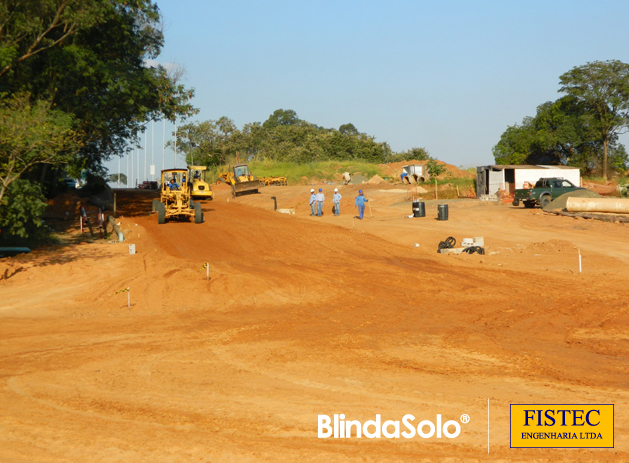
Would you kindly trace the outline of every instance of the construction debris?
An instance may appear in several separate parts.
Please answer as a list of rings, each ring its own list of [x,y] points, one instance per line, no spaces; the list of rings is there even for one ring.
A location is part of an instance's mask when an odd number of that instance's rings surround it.
[[[461,243],[461,247],[455,249],[456,241],[455,237],[448,237],[445,241],[441,241],[438,246],[438,253],[445,254],[459,254],[463,253],[472,254],[477,253],[481,255],[485,255],[484,244],[484,237],[464,238]]]

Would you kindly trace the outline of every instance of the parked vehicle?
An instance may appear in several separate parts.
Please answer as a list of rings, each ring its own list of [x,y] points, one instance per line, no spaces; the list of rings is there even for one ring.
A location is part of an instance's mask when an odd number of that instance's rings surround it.
[[[151,189],[155,190],[158,189],[158,182],[156,181],[143,181],[142,183],[138,185],[138,188],[141,189]]]
[[[550,178],[540,178],[532,189],[516,189],[514,195],[513,206],[519,206],[519,202],[523,202],[525,208],[534,208],[537,204],[542,208],[546,207],[551,201],[565,193],[585,189],[576,186],[568,180],[561,178],[554,177]]]
[[[64,178],[62,181],[62,183],[66,186],[71,189],[75,189],[78,187],[78,183],[77,180],[70,178]]]

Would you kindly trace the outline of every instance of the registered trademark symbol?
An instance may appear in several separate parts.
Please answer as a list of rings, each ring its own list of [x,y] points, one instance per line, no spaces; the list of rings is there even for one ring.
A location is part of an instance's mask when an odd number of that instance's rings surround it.
[[[460,416],[460,421],[465,424],[469,422],[470,420],[470,416],[466,414],[464,414]]]

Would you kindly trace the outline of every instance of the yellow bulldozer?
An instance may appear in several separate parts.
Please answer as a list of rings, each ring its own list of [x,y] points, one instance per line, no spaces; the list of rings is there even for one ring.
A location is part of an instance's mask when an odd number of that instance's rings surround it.
[[[249,168],[247,164],[239,164],[234,166],[229,172],[224,173],[219,176],[219,180],[231,185],[232,189],[232,196],[235,197],[240,194],[247,192],[258,193],[259,189],[264,186],[254,175],[249,172]]]
[[[193,201],[189,183],[187,182],[188,170],[184,169],[167,169],[161,171],[161,182],[160,199],[155,199],[152,204],[153,212],[157,212],[159,224],[164,224],[167,220],[174,219],[178,220],[185,219],[189,220],[193,218],[196,224],[204,222],[204,215],[201,209],[201,204]]]
[[[207,180],[207,167],[203,166],[188,166],[188,181],[192,199],[206,199],[213,200],[213,192],[209,183]]]

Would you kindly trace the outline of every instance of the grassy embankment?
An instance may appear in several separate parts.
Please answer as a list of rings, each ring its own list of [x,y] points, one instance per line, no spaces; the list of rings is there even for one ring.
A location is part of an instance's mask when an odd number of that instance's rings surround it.
[[[248,163],[251,172],[258,177],[281,176],[287,177],[289,185],[304,185],[323,181],[330,182],[340,182],[342,173],[348,172],[352,175],[362,175],[368,179],[377,174],[384,178],[389,178],[390,183],[400,183],[399,173],[394,176],[388,175],[379,165],[359,160],[347,161],[321,161],[302,164],[290,162],[276,162],[264,160],[260,161],[253,161]],[[475,185],[475,178],[452,177],[446,173],[439,176],[437,182],[439,199],[451,199],[459,197],[474,197]],[[435,199],[435,184],[434,179],[432,181],[418,184],[428,192],[418,195],[426,199]],[[212,181],[216,181],[220,173],[228,171],[228,166],[220,166],[209,170],[209,177]]]
[[[251,172],[258,177],[280,176],[287,177],[289,185],[307,184],[313,181],[324,181],[341,182],[341,175],[345,172],[349,172],[353,175],[359,174],[369,178],[377,174],[383,175],[381,171],[377,165],[358,160],[354,161],[322,161],[300,164],[289,162],[276,162],[264,160],[260,161],[253,161],[248,163]],[[228,166],[221,166],[210,170],[210,178],[215,182],[220,173],[228,171]]]

